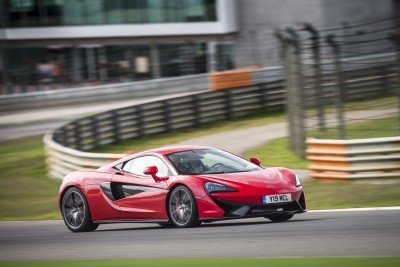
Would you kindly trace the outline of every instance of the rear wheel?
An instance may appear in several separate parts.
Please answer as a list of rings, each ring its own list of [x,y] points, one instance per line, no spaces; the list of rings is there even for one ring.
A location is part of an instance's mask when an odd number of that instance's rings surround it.
[[[66,225],[72,232],[84,232],[93,231],[97,229],[99,225],[92,222],[89,206],[85,197],[82,191],[76,187],[72,187],[66,191],[62,199],[61,207],[62,213],[63,218]]]
[[[282,222],[286,221],[290,219],[295,215],[293,214],[275,214],[277,215],[272,215],[265,217],[268,219],[274,222]]]
[[[176,227],[186,228],[196,226],[200,224],[198,220],[198,213],[197,204],[193,195],[187,187],[182,185],[183,186],[177,186],[172,192],[169,198],[168,203],[168,211],[170,219]]]

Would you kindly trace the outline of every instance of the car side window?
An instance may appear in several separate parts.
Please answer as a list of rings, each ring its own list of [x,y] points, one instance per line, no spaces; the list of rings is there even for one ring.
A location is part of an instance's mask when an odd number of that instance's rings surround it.
[[[123,164],[125,163],[121,163],[113,167],[114,169],[118,170],[122,170]]]
[[[133,159],[129,161],[124,164],[122,169],[127,172],[130,172],[130,168],[132,164],[135,159]]]
[[[157,166],[158,170],[157,176],[164,177],[171,175],[170,171],[167,165],[159,158],[155,156],[144,156],[142,157],[136,158],[126,163],[124,167],[124,170],[133,174],[144,176],[148,176],[143,173],[143,172],[146,167],[153,166]]]

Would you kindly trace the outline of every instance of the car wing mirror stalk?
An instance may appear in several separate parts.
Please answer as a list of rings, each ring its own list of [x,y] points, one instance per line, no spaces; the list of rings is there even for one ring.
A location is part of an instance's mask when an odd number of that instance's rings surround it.
[[[157,176],[158,169],[157,166],[148,166],[150,167],[146,167],[143,172],[146,175],[151,175],[154,180],[154,181],[158,183],[161,182],[168,180],[168,177],[161,177]]]
[[[261,167],[261,163],[260,159],[253,157],[251,157],[250,160],[250,162],[260,167]]]

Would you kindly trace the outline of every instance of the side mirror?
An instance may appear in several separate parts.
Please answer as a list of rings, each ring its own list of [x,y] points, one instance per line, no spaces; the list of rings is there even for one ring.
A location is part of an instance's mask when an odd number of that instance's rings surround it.
[[[258,166],[261,166],[261,162],[258,158],[252,157],[250,158],[250,162]]]
[[[157,183],[168,180],[168,177],[163,177],[165,178],[159,177],[156,175],[158,171],[158,170],[157,166],[148,166],[147,168],[146,166],[143,172],[146,175],[150,175]]]

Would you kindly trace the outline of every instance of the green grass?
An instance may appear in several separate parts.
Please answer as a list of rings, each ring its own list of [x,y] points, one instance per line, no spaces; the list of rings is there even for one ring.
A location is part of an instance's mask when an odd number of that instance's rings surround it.
[[[47,177],[43,148],[42,137],[34,137],[30,138],[0,143],[0,220],[41,219],[49,219],[60,218],[57,203],[57,196],[60,184],[60,181],[52,180]]]
[[[371,207],[400,206],[400,191],[398,188],[398,184],[394,185],[382,184],[362,184],[349,182],[347,183],[340,182],[330,183],[322,182],[314,180],[306,180],[302,182],[305,193],[307,204],[307,209],[311,210],[322,209],[326,209],[347,208],[352,207],[354,208]]]
[[[395,267],[400,266],[400,257],[323,257],[313,257],[309,258],[220,258],[180,259],[130,259],[96,260],[76,260],[54,261],[31,261],[9,262],[0,262],[0,267],[11,267],[28,266],[33,267],[37,266],[44,267],[50,267],[54,266],[63,267],[77,266],[92,267],[106,267],[110,266],[115,267],[123,267],[128,266],[133,267],[137,266],[144,267],[198,267],[203,266],[212,267],[216,266],[221,267],[246,267],[250,266],[255,267],[267,266],[282,267],[292,266],[305,267],[335,267],[339,266],[344,267],[378,267],[376,266]]]
[[[288,137],[284,137],[266,143],[262,145],[249,150],[245,152],[245,157],[255,156],[259,158],[264,166],[282,166],[295,169],[307,169],[308,161],[299,157],[289,149],[289,141]],[[351,124],[346,127],[348,139],[352,139],[373,138],[389,136],[395,136],[399,135],[398,118],[388,118],[386,119],[373,120]],[[324,132],[320,132],[314,131],[309,133],[308,136],[314,136],[320,139],[336,139],[336,129],[331,128]]]

